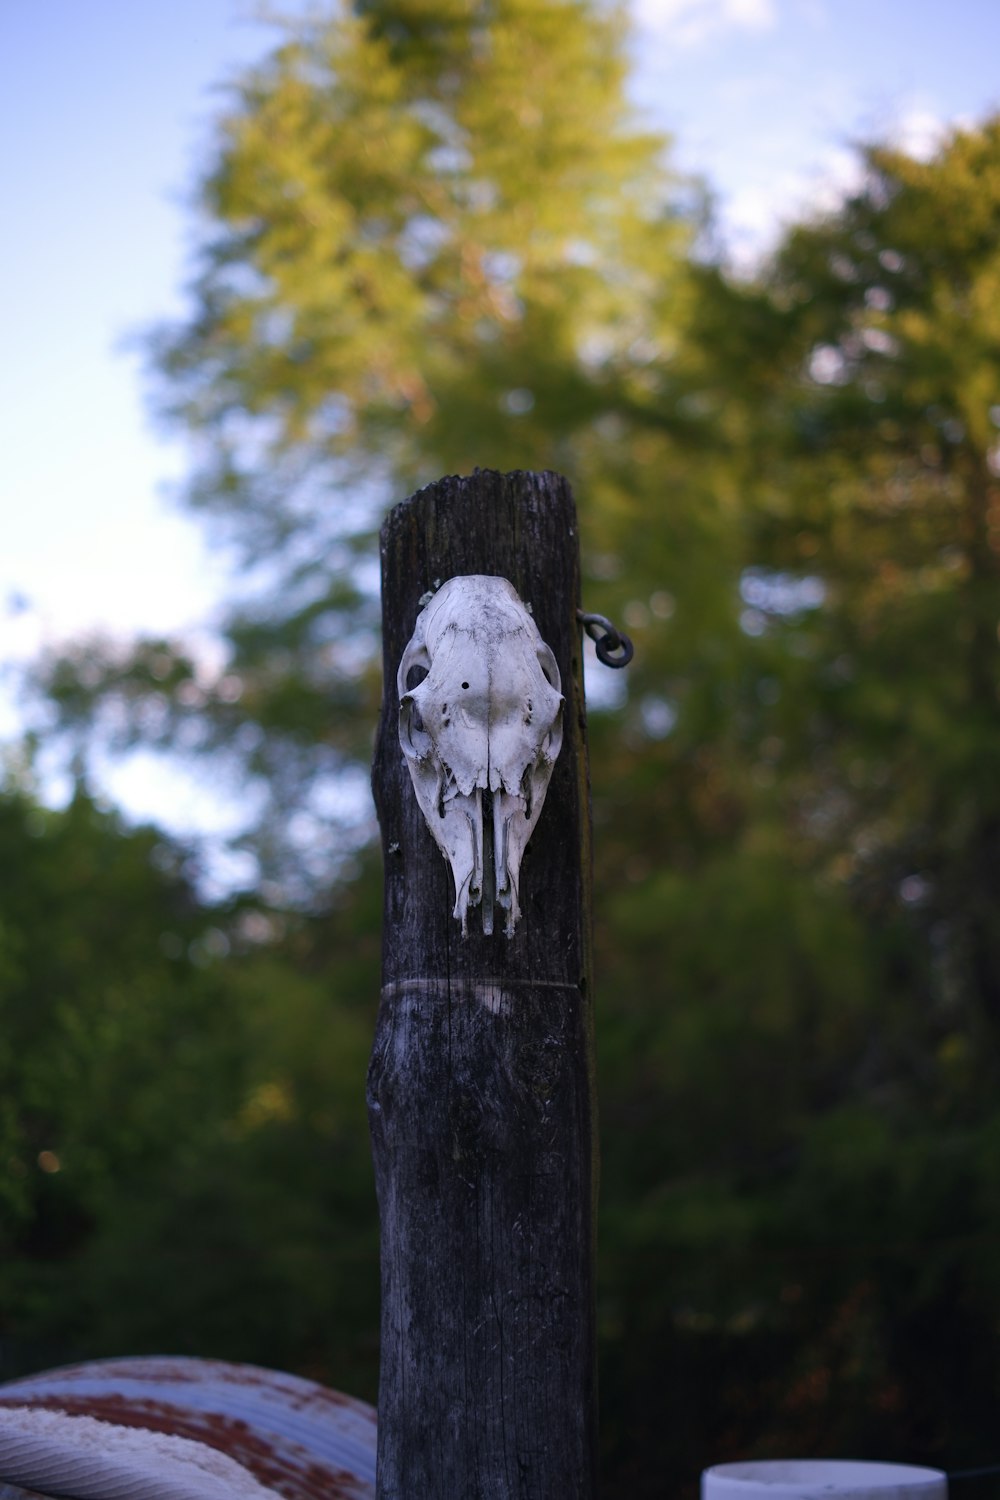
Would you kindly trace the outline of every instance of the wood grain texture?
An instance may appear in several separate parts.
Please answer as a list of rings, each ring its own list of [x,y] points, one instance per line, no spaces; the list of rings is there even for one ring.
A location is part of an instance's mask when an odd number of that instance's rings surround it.
[[[381,531],[385,692],[373,772],[385,863],[383,988],[369,1078],[369,1107],[382,1233],[382,1355],[379,1403],[378,1497],[382,1500],[587,1500],[595,1493],[596,1395],[594,1337],[595,1104],[591,1001],[589,805],[580,631],[577,621],[579,566],[575,509],[567,482],[555,474],[476,472],[472,477],[443,479],[395,508]],[[528,605],[561,670],[565,707],[564,739],[542,813],[521,867],[521,921],[510,938],[499,929],[487,937],[472,913],[466,938],[454,919],[450,871],[423,821],[397,740],[396,668],[413,629],[421,595],[449,577],[473,572],[507,577]]]

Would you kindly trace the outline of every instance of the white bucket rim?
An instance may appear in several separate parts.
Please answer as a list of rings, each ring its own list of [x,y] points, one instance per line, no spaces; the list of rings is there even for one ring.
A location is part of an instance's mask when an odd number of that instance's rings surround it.
[[[714,1466],[703,1472],[703,1494],[709,1496],[715,1491],[736,1493],[742,1490],[748,1498],[755,1493],[772,1495],[777,1500],[783,1496],[865,1496],[904,1490],[908,1494],[924,1489],[947,1494],[947,1477],[944,1471],[928,1467],[889,1462],[841,1459],[781,1459],[731,1462]]]

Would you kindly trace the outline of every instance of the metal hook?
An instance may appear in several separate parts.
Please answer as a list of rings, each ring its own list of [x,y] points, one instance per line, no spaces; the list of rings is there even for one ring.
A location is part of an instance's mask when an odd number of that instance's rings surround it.
[[[577,617],[588,635],[595,643],[597,657],[605,665],[612,668],[624,668],[632,660],[634,653],[633,643],[629,637],[616,629],[612,622],[602,615],[578,610]],[[611,653],[621,653],[615,657]]]

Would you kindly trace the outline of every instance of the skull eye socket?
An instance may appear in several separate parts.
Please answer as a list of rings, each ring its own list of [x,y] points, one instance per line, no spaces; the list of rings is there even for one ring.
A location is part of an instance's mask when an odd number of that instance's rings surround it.
[[[557,692],[561,692],[561,676],[553,652],[545,643],[541,642],[536,649],[536,654],[539,667],[546,681]]]
[[[430,656],[422,641],[411,640],[404,653],[397,672],[397,689],[401,703],[405,696],[415,688],[428,676],[430,668]]]
[[[419,706],[411,694],[405,694],[401,700],[399,718],[399,736],[402,749],[408,757],[423,760],[430,754],[432,747],[431,737],[426,730]]]

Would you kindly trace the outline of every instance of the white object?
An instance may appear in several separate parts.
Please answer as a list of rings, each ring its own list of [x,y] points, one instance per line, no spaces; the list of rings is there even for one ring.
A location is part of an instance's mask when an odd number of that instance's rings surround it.
[[[506,910],[506,933],[511,935],[520,915],[518,888],[521,858],[541,811],[552,770],[562,742],[561,678],[553,653],[543,641],[529,612],[508,580],[484,575],[452,577],[431,597],[419,615],[398,669],[399,738],[423,817],[452,870],[456,896],[454,914],[466,933],[468,908],[482,905],[483,932],[492,932],[494,901]],[[426,674],[420,682],[409,683],[417,668]]]
[[[77,1500],[267,1500],[303,1500],[321,1494],[352,1500],[376,1500],[376,1411],[369,1405],[297,1376],[249,1365],[186,1357],[151,1356],[102,1360],[37,1373],[0,1385],[0,1496],[5,1500],[27,1500],[28,1492],[70,1496]]]
[[[90,1417],[27,1407],[0,1407],[0,1480],[54,1494],[71,1495],[80,1500],[277,1500],[278,1492],[260,1485],[246,1469],[218,1450],[180,1436],[119,1425]]]
[[[943,1472],[931,1468],[880,1462],[811,1459],[743,1462],[718,1465],[703,1472],[701,1490],[702,1500],[821,1500],[839,1500],[843,1496],[855,1500],[948,1500],[947,1478]]]

